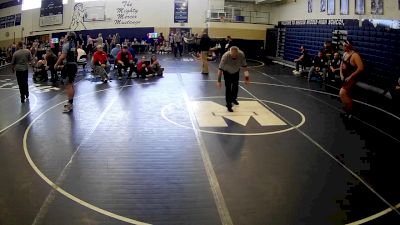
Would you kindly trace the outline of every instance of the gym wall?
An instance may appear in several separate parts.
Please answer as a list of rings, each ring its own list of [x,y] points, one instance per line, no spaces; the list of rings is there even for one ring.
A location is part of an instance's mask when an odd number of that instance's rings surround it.
[[[292,2],[288,1],[288,3],[280,5],[276,5],[271,8],[270,23],[276,24],[280,21],[296,20],[317,19],[395,19],[399,19],[400,12],[397,0],[384,0],[384,6],[383,15],[375,15],[371,14],[371,0],[365,0],[365,15],[359,15],[355,14],[355,0],[349,0],[349,15],[340,15],[340,0],[335,0],[335,15],[327,15],[327,11],[323,12],[320,12],[320,8],[321,0],[312,0],[312,13],[308,13],[308,0],[298,0]],[[324,0],[325,2],[328,0]]]
[[[71,3],[64,5],[63,16],[63,24],[43,27],[39,26],[40,9],[34,9],[25,11],[21,11],[21,5],[0,10],[0,15],[4,16],[15,13],[22,13],[22,22],[21,26],[1,29],[0,34],[0,47],[7,43],[12,43],[15,31],[16,41],[20,40],[21,36],[29,36],[52,33],[56,33],[71,30],[91,30],[102,29],[127,28],[154,27],[156,31],[162,31],[168,34],[170,27],[190,27],[200,31],[205,28],[205,12],[208,8],[208,0],[188,0],[188,23],[174,23],[174,1],[170,0],[159,0],[155,1],[141,0],[126,0],[133,5],[124,5],[122,0],[108,0],[103,2],[104,7],[104,17],[99,17],[94,21],[85,21],[76,26],[70,27],[71,23],[74,18],[74,6],[76,11],[75,3]],[[96,3],[83,3],[84,5],[95,6],[101,6],[102,1],[96,1]],[[4,32],[9,32],[11,36],[6,36]],[[117,11],[121,8],[123,9],[123,13]],[[121,13],[123,16],[121,20]]]

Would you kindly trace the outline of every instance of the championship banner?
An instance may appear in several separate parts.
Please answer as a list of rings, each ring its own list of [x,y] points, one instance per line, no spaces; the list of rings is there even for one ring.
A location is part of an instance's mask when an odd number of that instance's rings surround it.
[[[174,23],[188,23],[188,0],[175,0],[174,7]]]
[[[59,25],[63,23],[63,7],[62,0],[42,0],[42,6],[40,12],[39,26],[44,26]]]

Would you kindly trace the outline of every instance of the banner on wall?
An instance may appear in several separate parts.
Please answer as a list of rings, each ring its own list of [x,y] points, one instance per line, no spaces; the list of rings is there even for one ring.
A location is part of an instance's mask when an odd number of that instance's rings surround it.
[[[188,23],[188,0],[175,0],[174,5],[174,23]]]
[[[132,0],[126,0],[121,2],[121,5],[117,5],[116,11],[115,13],[116,17],[114,19],[114,24],[119,25],[131,25],[136,26],[142,22],[138,12],[141,11],[137,8],[138,4],[138,3]]]
[[[10,15],[8,16],[0,17],[0,29],[12,27],[21,25],[21,15],[20,13],[18,14]]]
[[[313,25],[326,25],[345,26],[343,25],[351,26],[359,23],[357,19],[311,19],[309,20],[298,20],[284,21],[280,21],[279,20],[278,25],[283,26],[294,26]]]
[[[42,0],[42,6],[40,11],[39,26],[44,26],[59,25],[63,23],[63,5],[62,0]]]

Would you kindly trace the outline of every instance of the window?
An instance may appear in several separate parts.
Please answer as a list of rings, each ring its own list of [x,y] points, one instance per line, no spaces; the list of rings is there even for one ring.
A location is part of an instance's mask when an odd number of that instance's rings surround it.
[[[74,2],[78,3],[79,2],[86,2],[97,1],[99,0],[75,0]]]
[[[41,4],[42,0],[23,0],[22,5],[22,10],[27,10],[39,8],[41,7]],[[63,4],[68,4],[68,0],[62,0]]]
[[[42,7],[41,6],[41,1],[43,0],[23,0],[22,5],[22,10],[28,10],[38,8]]]

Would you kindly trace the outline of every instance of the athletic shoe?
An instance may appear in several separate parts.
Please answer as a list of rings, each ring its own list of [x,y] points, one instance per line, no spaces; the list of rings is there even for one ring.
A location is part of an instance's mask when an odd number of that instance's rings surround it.
[[[65,105],[64,106],[63,112],[65,113],[69,113],[68,112],[72,111],[73,107],[73,104],[68,103]]]
[[[298,71],[294,70],[293,73],[295,75],[299,75],[302,74]]]
[[[118,80],[122,80],[122,76],[118,76]]]
[[[231,112],[233,112],[232,105],[231,104],[227,104],[226,106],[228,111]]]
[[[347,120],[351,120],[353,117],[354,116],[350,113],[340,113],[340,117]]]

